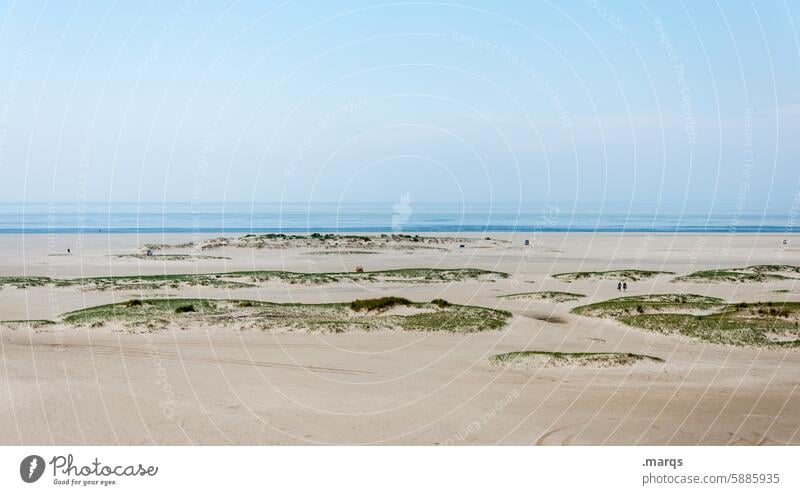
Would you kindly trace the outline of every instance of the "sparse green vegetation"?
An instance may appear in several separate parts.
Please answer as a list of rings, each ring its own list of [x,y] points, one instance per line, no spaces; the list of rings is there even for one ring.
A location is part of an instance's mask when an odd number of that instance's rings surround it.
[[[767,347],[800,347],[800,303],[784,302],[729,303],[717,298],[695,295],[663,294],[659,295],[625,297],[574,308],[573,313],[589,316],[613,318],[627,325],[669,335],[681,335],[707,342],[719,344]]]
[[[642,361],[663,362],[661,358],[651,356],[628,353],[600,352],[574,352],[520,351],[495,355],[490,358],[491,363],[497,365],[532,368],[572,366],[581,367],[605,367],[628,366]]]
[[[65,314],[60,321],[75,326],[98,327],[111,324],[133,331],[154,330],[171,325],[182,327],[214,325],[244,329],[279,329],[336,332],[352,330],[403,330],[408,331],[468,333],[501,329],[511,315],[507,312],[488,308],[450,304],[413,302],[400,298],[390,297],[349,303],[317,304],[284,304],[244,300],[174,299],[145,299],[136,304],[126,302],[97,306]],[[387,311],[398,304],[408,308],[399,314]]]
[[[672,281],[677,282],[690,282],[703,283],[726,282],[751,283],[799,279],[796,275],[800,274],[800,267],[792,265],[753,265],[748,267],[698,271],[687,275],[677,277]]]
[[[38,328],[44,326],[54,325],[56,323],[52,320],[38,319],[33,320],[0,320],[0,325],[12,327],[21,327],[25,326],[33,328]]]
[[[157,261],[174,261],[197,260],[229,260],[232,258],[221,256],[202,255],[180,254],[153,254],[149,255],[145,254],[118,254],[113,257],[120,258],[126,258]]]
[[[43,286],[50,284],[53,280],[48,277],[30,276],[11,276],[9,277],[0,277],[0,287],[5,286],[12,286],[20,289]]]
[[[721,310],[727,306],[727,302],[719,298],[690,294],[656,294],[652,295],[630,296],[616,298],[609,300],[577,307],[572,310],[573,313],[587,316],[614,317],[636,313],[653,312],[665,312],[706,313]]]
[[[623,270],[597,271],[567,272],[555,274],[551,276],[555,279],[568,282],[587,279],[610,279],[622,281],[637,281],[661,275],[674,275],[674,272],[631,269],[625,269]]]
[[[534,292],[517,293],[498,296],[500,298],[515,300],[529,300],[533,299],[544,300],[549,300],[558,303],[575,301],[585,297],[585,295],[576,293],[553,291],[536,291]]]
[[[376,251],[350,250],[337,250],[334,249],[326,251],[313,251],[304,254],[313,255],[365,255],[380,254]]]
[[[428,283],[464,281],[469,280],[492,280],[509,277],[507,273],[467,268],[459,269],[409,268],[391,270],[356,272],[337,272],[309,273],[282,271],[247,271],[198,274],[136,275],[98,277],[90,277],[71,279],[54,279],[46,277],[10,277],[0,278],[0,286],[7,285],[22,288],[37,286],[53,285],[59,287],[79,287],[90,290],[140,290],[170,288],[178,288],[182,286],[204,286],[233,289],[251,287],[273,280],[287,282],[291,284],[322,284],[348,281],[373,283],[379,282]]]

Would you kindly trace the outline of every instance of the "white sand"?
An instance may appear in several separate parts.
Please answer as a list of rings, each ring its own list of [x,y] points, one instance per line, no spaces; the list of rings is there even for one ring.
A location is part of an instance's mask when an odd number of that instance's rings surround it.
[[[390,332],[327,334],[238,332],[211,326],[182,331],[131,335],[104,329],[41,328],[33,331],[0,326],[0,444],[666,444],[800,444],[800,350],[764,350],[713,345],[626,328],[615,322],[571,315],[570,307],[619,296],[614,281],[585,280],[566,284],[549,278],[548,274],[574,270],[647,269],[679,272],[767,263],[800,264],[800,248],[783,246],[779,235],[538,234],[533,248],[522,248],[523,235],[488,234],[511,243],[494,247],[442,250],[387,250],[371,255],[309,255],[306,248],[280,250],[225,247],[201,253],[232,258],[177,261],[142,260],[109,256],[134,252],[145,243],[175,243],[212,237],[187,235],[151,236],[89,234],[85,235],[0,235],[0,276],[35,275],[55,277],[274,269],[310,272],[417,267],[478,268],[510,272],[511,278],[494,283],[464,282],[421,285],[345,283],[312,287],[271,282],[264,287],[236,290],[195,287],[154,291],[158,295],[312,302],[333,302],[394,294],[419,301],[440,297],[452,302],[502,308],[514,312],[507,329],[474,335]],[[69,310],[142,296],[136,292],[93,291],[49,286],[20,290],[5,286],[0,291],[0,320],[53,318]],[[666,363],[617,368],[520,369],[491,366],[489,355],[520,350],[630,352],[664,358]],[[759,284],[674,284],[668,275],[629,284],[628,295],[685,291],[739,301],[800,300],[800,284],[789,280]],[[550,301],[501,299],[496,295],[542,290],[587,293],[588,298],[558,305]],[[188,253],[190,248],[159,252]],[[788,294],[772,293],[777,289],[792,289]]]

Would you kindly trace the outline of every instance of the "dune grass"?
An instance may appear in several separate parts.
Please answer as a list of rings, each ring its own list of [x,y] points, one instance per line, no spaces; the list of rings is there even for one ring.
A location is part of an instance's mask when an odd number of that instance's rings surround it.
[[[343,255],[341,256],[350,255],[366,255],[381,254],[376,251],[354,250],[344,250],[332,249],[325,251],[313,251],[304,253],[310,255]]]
[[[405,298],[389,296],[390,297],[385,297],[370,299],[361,299],[355,300],[350,303],[350,308],[354,311],[384,311],[398,305],[409,306],[413,304],[412,302]]]
[[[113,325],[131,330],[157,330],[173,324],[179,327],[200,326],[216,326],[266,330],[281,329],[332,332],[341,332],[351,330],[393,330],[433,332],[471,333],[501,329],[511,315],[505,311],[439,302],[412,302],[402,298],[382,298],[374,300],[360,300],[348,303],[313,304],[275,303],[249,300],[175,299],[143,299],[86,308],[63,315],[61,321],[69,325],[94,327]],[[406,314],[388,314],[386,310],[397,305],[403,305],[411,310]]]
[[[674,275],[675,272],[631,269],[625,269],[621,270],[599,271],[565,272],[552,275],[552,278],[562,281],[571,282],[580,280],[599,279],[607,280],[610,279],[622,281],[637,281],[650,278],[661,275]]]
[[[606,367],[629,366],[642,361],[663,362],[663,359],[656,357],[631,353],[599,352],[560,352],[538,351],[519,351],[495,355],[490,358],[491,364],[506,366],[535,368],[550,367]]]
[[[11,286],[20,289],[31,287],[45,286],[51,284],[53,280],[48,277],[26,276],[11,276],[7,277],[0,277],[0,287],[7,286]]]
[[[587,316],[614,317],[636,313],[653,312],[704,312],[726,308],[728,303],[722,299],[706,296],[691,294],[652,294],[654,295],[627,296],[577,307],[572,310],[573,313]]]
[[[536,291],[532,292],[515,293],[497,296],[499,298],[514,300],[549,300],[558,303],[575,301],[585,297],[587,297],[583,294],[573,293],[569,292],[549,291]]]
[[[223,256],[199,255],[177,253],[175,254],[153,254],[149,255],[143,254],[117,254],[112,256],[119,258],[125,258],[156,261],[175,261],[198,260],[229,260],[233,258]]]
[[[170,288],[178,288],[182,286],[203,286],[232,289],[254,287],[269,281],[279,281],[295,284],[317,285],[349,281],[365,283],[389,282],[416,283],[433,283],[478,280],[490,281],[509,277],[507,273],[477,269],[406,268],[402,269],[357,272],[324,272],[310,273],[283,271],[243,271],[194,274],[124,275],[123,276],[89,277],[70,279],[55,279],[47,277],[8,277],[0,278],[0,286],[12,286],[22,288],[37,286],[78,287],[90,290],[140,290]]]
[[[698,295],[662,294],[658,295],[625,297],[574,308],[573,313],[588,316],[612,318],[630,326],[669,335],[680,335],[704,342],[727,345],[763,347],[800,347],[800,303],[787,302],[728,303],[720,299]]]
[[[712,283],[721,282],[754,283],[773,281],[792,280],[800,278],[800,267],[792,265],[753,265],[745,267],[698,271],[672,279],[676,282]]]
[[[0,325],[4,325],[6,326],[13,327],[28,326],[32,328],[36,328],[53,325],[56,323],[55,321],[43,319],[34,319],[32,320],[0,320]]]

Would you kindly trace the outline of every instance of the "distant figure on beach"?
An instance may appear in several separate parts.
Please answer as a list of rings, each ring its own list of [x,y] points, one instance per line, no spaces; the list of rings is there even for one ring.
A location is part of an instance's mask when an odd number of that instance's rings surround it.
[[[619,291],[621,291],[622,287],[622,283],[620,282],[618,282],[617,289]]]
[[[67,254],[71,254],[70,248],[67,248]]]
[[[626,292],[627,290],[627,282],[623,282],[622,286],[623,292]]]

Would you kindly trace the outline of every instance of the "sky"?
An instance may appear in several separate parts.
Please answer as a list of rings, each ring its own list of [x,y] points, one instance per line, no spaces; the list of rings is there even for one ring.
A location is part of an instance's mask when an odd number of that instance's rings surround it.
[[[246,2],[91,1],[0,1],[0,201],[29,202],[396,201],[404,195],[420,202],[614,202],[644,209],[659,205],[690,204],[709,209],[784,210],[800,207],[800,3],[796,1],[657,2],[651,1],[492,2],[318,1]]]

